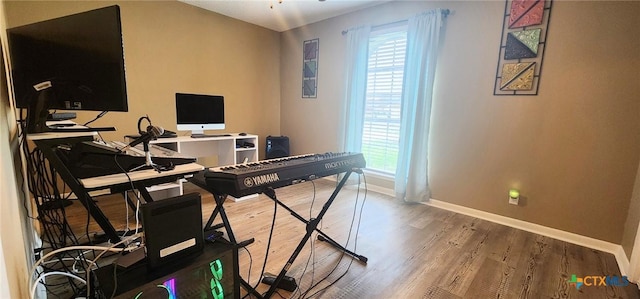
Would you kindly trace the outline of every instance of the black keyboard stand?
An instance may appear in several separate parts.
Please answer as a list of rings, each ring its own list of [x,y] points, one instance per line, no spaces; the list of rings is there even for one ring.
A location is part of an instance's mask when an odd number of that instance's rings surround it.
[[[360,255],[347,249],[331,238],[319,229],[318,226],[324,216],[354,170],[349,170],[345,174],[336,187],[332,194],[316,217],[308,220],[298,214],[285,204],[278,200],[274,189],[270,187],[263,189],[262,192],[280,206],[287,210],[293,216],[302,222],[306,224],[306,233],[300,241],[298,245],[287,261],[267,292],[263,295],[259,294],[255,289],[238,274],[238,278],[242,287],[257,298],[270,298],[276,291],[278,285],[285,277],[287,272],[298,256],[304,247],[314,231],[319,233],[318,239],[322,241],[326,241],[336,248],[366,264],[368,260],[365,256]],[[223,205],[227,196],[208,186],[202,172],[190,179],[189,181],[213,194],[216,205],[204,229],[206,231],[218,228],[224,227],[227,232],[229,242],[239,247],[243,247],[254,242],[253,238],[243,242],[237,243]],[[211,225],[218,215],[221,215],[222,223],[214,226]]]
[[[347,249],[341,245],[319,229],[317,227],[317,222],[313,227],[313,231],[315,231],[319,234],[318,236],[318,240],[326,242],[342,251],[366,264],[368,260],[365,256],[360,255]],[[317,221],[319,223],[321,219],[314,218],[308,221],[276,198],[275,190],[269,188],[263,193],[273,200],[279,205],[288,211],[291,215],[307,225],[307,227],[314,224],[313,221]],[[330,199],[331,203],[335,197],[332,195]],[[340,189],[336,188],[337,191],[335,192],[336,196]],[[317,216],[321,217],[322,215]]]
[[[344,175],[323,207],[316,217],[307,220],[277,199],[275,192],[272,188],[268,188],[263,192],[280,206],[284,208],[291,213],[291,215],[306,224],[306,233],[274,281],[269,289],[262,298],[270,298],[276,291],[277,287],[284,278],[288,270],[304,247],[314,231],[319,232],[319,240],[322,236],[328,243],[336,248],[366,264],[368,260],[366,257],[357,254],[347,249],[328,236],[319,229],[318,226],[324,216],[353,171],[354,170],[349,170]]]
[[[96,204],[87,190],[82,185],[77,177],[73,175],[58,153],[57,148],[60,144],[72,144],[80,142],[93,140],[93,136],[84,136],[80,137],[72,137],[60,139],[52,139],[34,140],[35,145],[40,149],[43,155],[54,169],[55,169],[60,177],[70,188],[73,193],[77,196],[78,200],[85,208],[91,216],[99,225],[112,243],[116,243],[120,241],[120,237],[118,233],[105,215]]]
[[[154,200],[146,187],[175,181],[182,178],[189,173],[166,174],[151,178],[136,180],[132,182],[119,183],[95,188],[87,188],[81,183],[81,179],[74,175],[69,167],[68,162],[58,150],[59,145],[71,145],[86,141],[93,141],[93,135],[60,138],[42,139],[34,139],[33,142],[40,150],[44,156],[60,177],[77,197],[80,202],[104,232],[106,238],[113,243],[120,242],[121,237],[112,224],[93,199],[89,192],[97,190],[109,189],[111,193],[123,193],[135,189],[139,191],[145,202],[150,202]]]

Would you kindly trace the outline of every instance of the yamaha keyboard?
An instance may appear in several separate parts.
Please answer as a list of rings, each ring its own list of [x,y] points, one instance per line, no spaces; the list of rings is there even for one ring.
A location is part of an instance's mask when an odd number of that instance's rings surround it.
[[[139,166],[144,165],[146,161],[146,157],[141,145],[129,148],[124,152],[119,151],[128,144],[117,141],[102,142],[98,141],[87,141],[75,144],[69,152],[67,164],[71,172],[78,178],[85,178],[120,173],[124,171],[129,171]],[[161,166],[168,167],[196,162],[196,158],[186,156],[166,148],[155,145],[149,145],[152,161]]]
[[[266,160],[256,162],[211,168],[205,170],[204,176],[208,187],[221,194],[227,194],[235,197],[239,197],[262,192],[266,187],[277,188],[296,183],[345,172],[365,167],[366,163],[362,153],[327,153],[325,154],[313,154],[282,158]]]

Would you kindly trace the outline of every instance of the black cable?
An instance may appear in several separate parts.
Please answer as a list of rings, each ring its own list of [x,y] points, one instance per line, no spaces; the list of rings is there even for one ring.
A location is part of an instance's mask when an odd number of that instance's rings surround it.
[[[30,214],[30,210],[27,204],[27,199],[29,198],[25,192],[25,183],[27,183],[27,179],[25,178],[25,174],[23,171],[23,167],[19,167],[19,172],[21,184],[20,185],[20,191],[22,195],[22,202],[25,214],[28,218],[34,220],[38,219],[34,217]],[[22,125],[20,127],[18,138],[18,147],[22,149],[26,144],[26,135],[23,129],[22,130]],[[23,120],[22,117],[22,109],[20,109],[20,120],[19,124],[21,125]]]
[[[64,202],[68,200],[72,194],[67,184],[64,184],[55,168],[48,162],[43,153],[38,147],[30,148],[27,141],[26,124],[22,118],[22,110],[21,112],[19,139],[19,145],[24,155],[26,163],[25,168],[21,170],[22,179],[23,207],[27,216],[38,220],[41,225],[41,237],[43,244],[38,250],[38,254],[43,255],[53,250],[71,245],[78,245],[79,243],[68,222]],[[35,274],[39,276],[46,272],[57,271],[76,273],[75,267],[86,269],[88,265],[84,251],[78,250],[59,253],[53,257],[53,263],[46,264]],[[66,276],[67,283],[51,285],[43,284],[49,293],[55,296],[60,296],[56,293],[58,286],[64,285],[76,295],[81,294],[83,289],[80,283]],[[37,217],[29,215],[29,210],[27,200],[32,197],[27,195],[25,189],[28,189],[33,198],[37,212]],[[64,155],[63,148],[69,144],[63,144],[58,148],[53,148],[55,155]],[[88,224],[90,220],[90,213],[88,213],[85,233],[90,242],[91,240],[88,234]],[[69,260],[73,260],[74,269],[70,268]]]
[[[267,247],[265,255],[265,262],[261,271],[261,274],[260,279],[262,279],[267,260],[268,260],[268,255],[270,247],[276,220],[277,214],[277,209],[278,205],[276,200],[274,200],[274,210],[272,220],[271,227],[268,240]]]
[[[343,251],[340,258],[331,271],[324,277],[315,283],[311,283],[311,285],[305,292],[300,295],[300,298],[309,298],[307,297],[306,297],[309,292],[316,287],[322,282],[326,280],[337,268],[343,259],[345,255],[345,252]],[[314,262],[312,269],[312,271],[315,275],[315,263]],[[310,296],[313,296],[319,292],[315,292]],[[348,243],[349,237],[348,239],[347,237],[347,245]],[[356,200],[357,202],[357,198],[356,196]],[[345,247],[346,249],[346,244]]]
[[[118,167],[127,178],[129,183],[131,187],[131,191],[135,191],[135,187],[131,178],[128,173],[121,165],[117,160],[118,156],[118,154],[114,154],[114,161]],[[140,199],[136,193],[134,192],[132,192],[135,197],[137,204],[140,204]],[[134,215],[136,218],[137,220],[138,215]],[[138,226],[136,226],[136,231],[138,228]],[[135,211],[136,214],[139,211]],[[128,193],[126,190],[125,193],[126,191],[128,195]],[[135,224],[138,225],[138,223]]]
[[[102,117],[108,113],[110,111],[103,111],[101,112],[93,119],[83,124],[83,126],[87,126],[91,123],[94,122]]]
[[[353,256],[344,272],[336,279],[328,285],[306,297],[307,293],[314,288],[321,282],[325,280],[336,270],[338,266],[342,261],[346,254],[343,250],[341,257],[330,272],[324,278],[313,285],[302,295],[302,298],[311,298],[316,295],[324,291],[333,285],[346,275],[354,261],[355,257]],[[344,247],[346,249],[348,245],[350,240],[357,211],[357,204],[359,199],[360,193],[360,176],[358,176],[358,190],[356,194],[356,198],[354,206],[354,210],[346,243]],[[365,180],[365,194],[361,206],[357,224],[354,242],[354,253],[357,249],[357,239],[359,231],[361,220],[363,207],[366,200],[367,191],[366,182],[366,177]],[[361,175],[364,177],[364,174]]]
[[[90,218],[91,220],[89,209],[87,209],[87,214],[85,228],[85,235],[87,239],[87,242],[91,245],[93,245],[93,241],[90,236],[89,234],[89,230]],[[92,198],[90,198],[86,200],[92,200]]]
[[[356,227],[356,232],[354,242],[354,247],[353,252],[357,252],[357,243],[358,237],[362,216],[364,205],[366,201],[367,197],[367,192],[368,190],[366,181],[366,177],[363,172],[362,175],[365,186],[365,192],[363,200],[361,205],[359,214],[358,219],[358,223]],[[314,296],[319,293],[334,285],[338,281],[346,275],[350,269],[350,268],[353,263],[354,259],[352,258],[344,273],[338,277],[335,281],[309,296],[309,298]],[[356,207],[354,207],[354,217],[357,207],[357,203],[360,191],[360,176],[359,178],[358,187],[358,191],[356,197]],[[350,232],[353,227],[353,217],[352,219],[352,223],[350,228]]]
[[[306,263],[300,276],[298,280],[300,284],[301,283],[304,276],[308,267],[309,263],[312,259],[312,255],[314,263],[311,264],[315,264],[315,252],[314,247],[315,245],[314,238],[310,238],[310,252]],[[316,197],[316,188],[315,183],[312,179],[310,182],[312,183],[313,189],[313,194],[311,204],[309,210],[309,219],[313,218],[312,217],[312,212]],[[300,290],[300,286],[291,294],[292,299]],[[312,286],[314,279],[315,271],[312,271],[311,283],[310,283]]]
[[[57,172],[51,166],[47,167],[43,153],[36,148],[30,152],[26,138],[26,134],[22,134],[23,140],[21,145],[26,158],[27,177],[29,189],[35,200],[38,212],[37,218],[42,225],[42,240],[50,245],[52,250],[67,246],[67,239],[72,243],[77,244],[77,240],[73,234],[66,220],[64,206],[61,205],[62,198],[57,185]],[[64,262],[65,256],[71,256],[71,252],[57,255],[58,261],[51,266],[42,267],[45,272],[54,270],[72,272]],[[68,283],[74,292],[77,292],[78,288],[73,279],[68,279]],[[47,287],[47,291],[55,294],[53,290]],[[43,272],[39,272],[39,276]]]
[[[61,180],[57,171],[46,159],[43,152],[37,147],[30,149],[27,139],[26,123],[23,117],[24,112],[21,108],[18,124],[19,128],[19,144],[25,159],[25,169],[19,169],[22,176],[21,189],[23,196],[23,207],[27,216],[38,221],[41,225],[41,239],[44,245],[37,249],[37,253],[43,255],[50,251],[71,245],[79,245],[78,240],[67,221],[64,201],[69,200],[72,193],[68,191],[68,185]],[[70,258],[74,260],[74,264],[78,264],[82,267],[87,264],[83,251],[69,251],[60,253],[53,257],[54,262],[43,266],[41,271],[37,271],[38,276],[51,271],[74,272],[65,260]],[[82,289],[81,284],[70,277],[66,277],[68,288],[75,294],[80,294]],[[31,197],[25,194],[25,183],[31,195],[32,195],[37,213],[37,217],[29,215],[28,201]],[[54,295],[59,296],[51,285],[43,284],[48,292]],[[56,155],[65,154],[59,149],[54,149]],[[56,284],[55,287],[61,286],[63,284]]]
[[[119,155],[115,154],[113,156],[113,160],[118,167],[127,178],[131,187],[131,190],[135,190],[135,185],[134,187],[133,181],[127,172],[118,161],[118,156]],[[116,268],[117,268],[114,264],[113,274],[114,288],[110,298],[113,298],[115,296],[116,290],[118,286],[118,280],[116,274]],[[133,192],[133,193],[135,197],[139,204],[140,202],[140,198]],[[96,260],[95,266],[96,264],[96,267],[101,268],[100,267]],[[89,281],[87,281],[87,286],[89,285]],[[87,269],[87,271],[91,271],[91,269]],[[136,240],[132,240],[133,243]],[[125,244],[126,247],[129,244]],[[128,191],[124,191],[127,192],[128,195]],[[89,296],[89,294],[86,295]],[[137,230],[137,225],[136,228]]]
[[[116,165],[122,172],[127,178],[131,187],[131,190],[135,190],[135,185],[134,187],[133,181],[127,172],[118,161],[118,155],[113,155],[113,159]],[[114,273],[113,277],[114,285],[113,292],[110,298],[113,298],[117,289],[118,284],[118,280],[116,274],[116,268],[114,265]],[[89,220],[86,225],[85,230],[88,238],[89,236]],[[133,194],[139,203],[140,199],[134,192]],[[87,210],[87,219],[90,219],[90,211]],[[97,262],[93,264],[97,267],[100,268],[100,266]],[[88,264],[86,268],[85,266],[86,271],[93,271],[92,269],[88,269]],[[90,297],[90,294],[85,294],[89,297]],[[93,251],[94,257],[95,255],[95,251]],[[87,281],[87,285],[91,282]],[[89,198],[88,200],[94,200]],[[115,253],[114,255],[119,253]],[[127,192],[129,191],[124,191]],[[105,257],[107,256],[102,256]]]
[[[247,278],[247,282],[250,282],[250,279],[252,267],[253,261],[252,256],[250,252],[246,246],[241,247],[244,248],[247,253],[248,253],[249,257],[249,268]],[[244,294],[246,295],[242,297],[243,299],[250,295],[251,293],[252,292],[247,292],[247,294]],[[255,290],[255,287],[254,288]]]
[[[274,201],[274,211],[272,219],[271,227],[267,244],[264,261],[260,274],[259,278],[256,284],[253,288],[256,289],[259,284],[263,278],[266,265],[267,262],[272,239],[277,213],[277,209],[278,205],[276,200],[272,200]]]
[[[110,297],[108,298],[113,298],[115,297],[118,285],[117,274],[117,266],[115,265],[113,265],[113,276],[114,284],[112,293]],[[87,297],[91,298],[92,297],[88,294],[87,293]]]

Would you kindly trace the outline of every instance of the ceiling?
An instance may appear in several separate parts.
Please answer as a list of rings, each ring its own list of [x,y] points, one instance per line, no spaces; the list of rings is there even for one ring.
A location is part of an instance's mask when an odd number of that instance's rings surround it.
[[[393,0],[275,0],[179,0],[182,2],[263,27],[280,32],[355,11],[364,8],[387,2]]]

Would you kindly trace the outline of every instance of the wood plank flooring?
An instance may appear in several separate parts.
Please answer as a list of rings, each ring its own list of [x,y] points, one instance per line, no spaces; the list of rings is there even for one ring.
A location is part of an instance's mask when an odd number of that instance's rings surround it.
[[[572,276],[621,276],[613,255],[471,217],[420,204],[404,204],[384,195],[368,192],[363,206],[364,192],[350,185],[342,191],[323,219],[321,229],[338,242],[369,259],[366,265],[343,254],[326,243],[311,238],[287,273],[298,281],[299,289],[294,292],[279,291],[274,298],[415,298],[640,298],[637,286],[583,286],[579,289],[568,282]],[[274,216],[274,203],[263,194],[256,198],[238,202],[226,201],[225,206],[238,241],[254,237],[255,242],[239,252],[241,276],[252,284],[257,284],[264,260],[272,220]],[[305,232],[305,225],[282,208],[277,208],[274,230],[265,271],[278,274]],[[276,190],[279,199],[304,217],[315,216],[331,193],[335,183],[327,180],[317,180]],[[98,203],[117,229],[125,228],[125,202],[119,197],[106,196],[98,198]],[[67,211],[69,221],[76,235],[85,235],[86,211],[76,202]],[[213,200],[210,193],[186,183],[185,192],[200,192],[203,196],[203,222],[207,219],[213,208]],[[92,221],[89,226],[89,232],[100,232],[99,227]],[[129,210],[130,228],[136,223],[133,213]],[[259,283],[258,291],[265,292],[269,287]],[[356,229],[359,215],[362,215],[359,232]],[[346,243],[350,227],[353,227],[350,240]],[[355,214],[355,225],[351,224]]]

